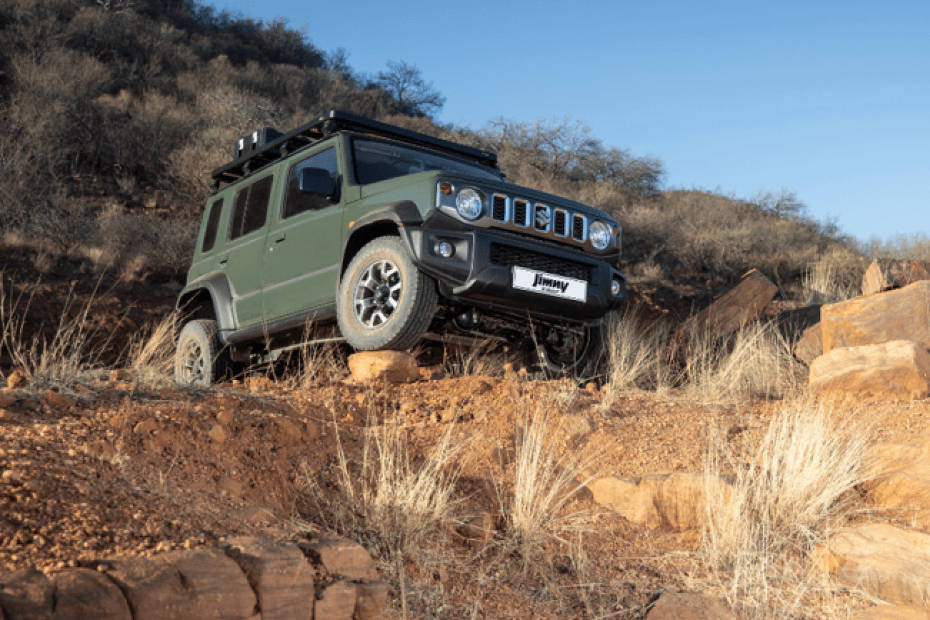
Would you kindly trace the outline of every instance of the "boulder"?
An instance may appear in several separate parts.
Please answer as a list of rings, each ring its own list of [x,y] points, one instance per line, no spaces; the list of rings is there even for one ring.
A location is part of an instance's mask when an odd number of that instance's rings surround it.
[[[296,545],[250,537],[236,537],[226,542],[225,551],[240,567],[257,596],[259,608],[263,620],[282,620],[299,619],[310,620],[315,598],[313,571],[302,552]]]
[[[661,525],[677,531],[682,531],[701,527],[706,520],[706,497],[709,490],[715,502],[724,501],[730,494],[730,484],[716,476],[709,478],[704,474],[678,472],[671,474],[656,474],[633,479],[623,479],[608,477],[599,479],[587,485],[596,502],[617,512],[632,523],[655,527]]]
[[[310,544],[310,548],[319,558],[320,562],[329,573],[351,579],[377,579],[378,575],[374,562],[366,549],[353,541],[342,539],[322,539]]]
[[[701,593],[665,591],[656,601],[646,616],[646,620],[736,620],[736,614],[728,608],[723,600]]]
[[[808,365],[823,353],[823,348],[821,336],[821,327],[819,322],[803,330],[800,338],[793,349],[793,353],[796,359]]]
[[[245,576],[236,563],[221,551],[207,548],[168,552],[152,558],[120,557],[104,562],[108,574],[119,586],[128,600],[135,620],[159,620],[199,618],[203,619],[224,618],[249,618],[253,616],[256,604],[256,598]]]
[[[636,524],[645,525],[650,528],[657,527],[661,522],[654,500],[657,488],[667,476],[661,475],[651,475],[642,478],[630,479],[624,479],[612,477],[604,477],[589,483],[588,488],[592,493],[594,501],[601,505],[614,511],[632,523]]]
[[[338,580],[326,587],[320,599],[316,600],[314,606],[314,620],[352,620],[354,615],[358,598],[357,586],[344,580]]]
[[[824,305],[821,309],[823,352],[827,353],[837,348],[875,344],[896,340],[909,340],[917,343],[925,349],[930,349],[930,280],[924,280],[909,285],[903,288],[833,304]]]
[[[758,270],[752,269],[744,275],[739,283],[708,306],[688,319],[673,333],[671,341],[673,347],[678,347],[689,341],[693,336],[715,338],[724,336],[736,331],[758,316],[774,297],[778,288]]]
[[[925,606],[930,604],[930,535],[881,523],[868,523],[841,530],[832,536],[819,548],[817,553],[823,566],[840,582],[851,587],[860,588],[873,595],[888,602]]]
[[[930,262],[906,259],[875,259],[866,270],[862,279],[862,296],[869,296],[887,290],[900,288],[920,280],[930,280]]]
[[[880,605],[857,613],[850,617],[850,620],[930,620],[930,609],[922,607],[917,607],[906,605]]]
[[[376,620],[382,617],[382,612],[389,602],[390,593],[390,589],[387,583],[379,581],[373,581],[356,585],[357,594],[358,596],[355,609],[355,620]]]
[[[410,353],[399,351],[364,351],[349,355],[348,364],[353,381],[363,383],[380,382],[385,381],[389,383],[403,383],[415,381],[420,378],[419,369],[415,359]]]
[[[918,399],[930,395],[930,354],[921,346],[913,342],[899,340],[877,344],[833,349],[813,361],[810,366],[809,379],[809,389],[813,393],[864,399]]]
[[[52,575],[51,580],[55,588],[53,620],[78,620],[89,618],[100,620],[132,620],[132,615],[128,604],[122,593],[115,583],[98,571],[82,568],[70,568]]]
[[[54,587],[50,580],[42,573],[34,568],[19,570],[0,576],[0,609],[5,620],[40,620],[52,618],[54,599]]]
[[[868,481],[862,485],[867,502],[879,508],[892,510],[893,515],[923,529],[930,530],[930,440],[923,445],[887,442],[876,444],[870,449],[868,464]]]

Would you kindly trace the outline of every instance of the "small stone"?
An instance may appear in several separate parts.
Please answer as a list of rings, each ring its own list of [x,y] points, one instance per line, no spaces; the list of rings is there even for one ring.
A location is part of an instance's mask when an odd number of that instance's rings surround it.
[[[733,620],[737,618],[736,614],[728,608],[722,600],[702,593],[682,593],[667,591],[661,595],[647,615],[645,620]]]
[[[594,393],[598,392],[598,387],[596,383],[592,381],[593,382],[588,382],[585,386],[585,391],[589,392],[590,393]]]
[[[137,434],[150,434],[159,428],[158,424],[154,418],[145,418],[133,427],[133,432]]]
[[[25,382],[25,378],[23,374],[20,370],[15,370],[6,377],[6,387],[11,390],[16,389],[22,386]]]
[[[21,482],[22,478],[21,474],[17,471],[8,469],[4,471],[0,474],[0,478],[4,483],[11,484],[18,484]]]
[[[493,538],[494,530],[494,520],[491,514],[487,510],[479,509],[473,509],[460,516],[454,523],[454,532],[461,540],[466,545],[477,548],[481,547]]]
[[[40,397],[40,402],[49,409],[57,411],[69,411],[75,407],[77,403],[75,400],[60,393],[52,390],[45,390]]]
[[[228,436],[227,431],[223,427],[218,424],[213,424],[207,434],[215,443],[221,444],[225,442]]]

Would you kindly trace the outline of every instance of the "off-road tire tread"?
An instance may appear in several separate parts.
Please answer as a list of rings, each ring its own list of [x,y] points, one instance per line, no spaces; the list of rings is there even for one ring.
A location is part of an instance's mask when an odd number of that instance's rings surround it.
[[[357,350],[373,350],[382,349],[407,350],[417,344],[429,325],[435,313],[438,297],[435,283],[432,278],[417,269],[399,237],[393,236],[382,236],[371,241],[361,248],[349,264],[344,273],[337,299],[337,318],[341,332],[351,346]],[[411,279],[415,285],[413,302],[405,321],[394,335],[382,342],[361,331],[363,328],[355,326],[354,310],[350,307],[346,307],[344,298],[352,293],[342,287],[354,287],[354,271],[359,264],[370,260],[377,251],[388,249],[398,252],[403,258],[404,266],[399,266],[402,270],[405,280],[405,292]]]
[[[194,319],[185,323],[180,330],[176,349],[176,353],[185,330],[190,326],[196,326],[202,331],[211,362],[211,375],[208,385],[213,385],[225,376],[229,365],[227,357],[219,340],[217,322],[212,319]],[[181,384],[177,363],[175,358],[174,369],[174,376],[175,382]]]

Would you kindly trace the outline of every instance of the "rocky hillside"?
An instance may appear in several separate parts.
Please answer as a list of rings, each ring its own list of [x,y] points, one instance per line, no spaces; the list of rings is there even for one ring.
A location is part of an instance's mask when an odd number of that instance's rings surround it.
[[[313,350],[273,375],[254,374],[210,390],[177,390],[167,377],[171,340],[156,332],[123,368],[73,367],[70,375],[28,362],[6,377],[0,396],[0,564],[0,606],[5,618],[65,617],[160,618],[254,617],[335,618],[428,617],[649,617],[927,618],[930,608],[930,280],[920,279],[924,263],[873,264],[864,282],[871,294],[816,308],[805,347],[794,347],[810,366],[786,354],[796,343],[759,316],[771,315],[776,286],[755,274],[662,338],[630,314],[618,321],[605,381],[581,386],[534,376],[502,352],[447,349],[444,358],[375,352],[346,357],[339,348]]]

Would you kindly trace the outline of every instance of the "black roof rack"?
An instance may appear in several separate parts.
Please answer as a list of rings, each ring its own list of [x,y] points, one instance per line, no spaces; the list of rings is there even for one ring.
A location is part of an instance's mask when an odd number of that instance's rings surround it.
[[[497,169],[497,154],[408,130],[343,111],[331,110],[330,112],[258,147],[253,150],[237,149],[237,153],[244,153],[235,159],[211,172],[215,186],[236,181],[273,162],[281,159],[301,148],[341,130],[352,130],[446,151],[474,160],[483,165]]]

